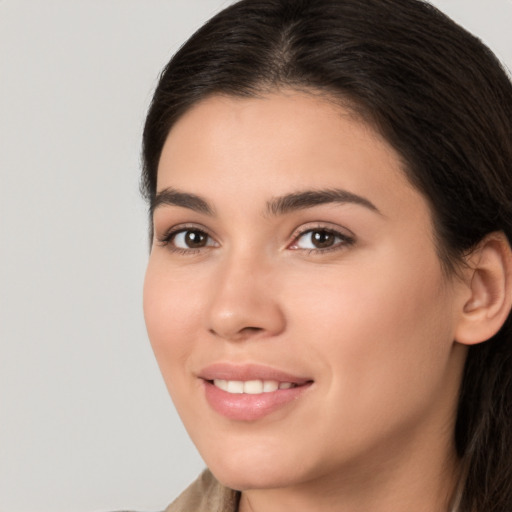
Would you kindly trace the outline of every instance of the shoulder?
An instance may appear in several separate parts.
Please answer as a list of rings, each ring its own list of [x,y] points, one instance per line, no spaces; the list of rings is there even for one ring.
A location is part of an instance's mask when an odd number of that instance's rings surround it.
[[[239,493],[220,484],[209,470],[205,470],[177,499],[166,508],[165,512],[236,512],[238,507]]]

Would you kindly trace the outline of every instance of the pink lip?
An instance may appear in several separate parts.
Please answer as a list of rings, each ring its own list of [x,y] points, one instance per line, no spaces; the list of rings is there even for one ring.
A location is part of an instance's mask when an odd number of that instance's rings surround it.
[[[229,419],[240,421],[254,421],[264,417],[298,399],[312,385],[312,379],[297,376],[273,368],[255,364],[239,365],[224,363],[217,363],[204,368],[199,372],[198,377],[203,380],[206,400],[214,411]],[[295,384],[293,388],[258,394],[237,394],[229,393],[218,388],[212,383],[214,379],[243,381],[254,380],[274,380],[280,382],[289,382]]]

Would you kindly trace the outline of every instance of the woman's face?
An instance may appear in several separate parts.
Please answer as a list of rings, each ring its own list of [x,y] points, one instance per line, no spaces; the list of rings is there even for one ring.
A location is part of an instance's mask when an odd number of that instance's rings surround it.
[[[330,102],[307,94],[287,91],[250,99],[214,96],[200,102],[174,125],[165,143],[158,170],[158,193],[154,211],[154,238],[145,281],[144,308],[149,337],[169,391],[189,433],[209,467],[223,483],[239,489],[289,486],[366,471],[381,465],[391,471],[397,460],[434,457],[439,446],[450,452],[455,407],[464,353],[453,341],[459,305],[458,282],[444,276],[435,248],[430,212],[426,200],[405,178],[398,155],[371,127]]]

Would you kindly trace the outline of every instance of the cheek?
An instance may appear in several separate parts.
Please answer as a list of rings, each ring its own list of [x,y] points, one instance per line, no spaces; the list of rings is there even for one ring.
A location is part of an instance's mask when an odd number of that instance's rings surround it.
[[[310,293],[296,299],[298,318],[307,332],[306,336],[317,356],[326,363],[325,378],[330,380],[330,388],[347,397],[357,397],[357,407],[378,414],[377,404],[381,402],[384,410],[399,407],[397,396],[418,405],[432,398],[436,387],[441,385],[450,355],[453,327],[450,297],[443,283],[443,277],[435,255],[419,263],[411,264],[411,259],[401,261],[397,255],[391,255],[388,261],[384,258],[379,259],[377,265],[361,260],[361,264],[351,266],[349,271],[337,273],[305,284]]]
[[[143,299],[144,315],[148,334],[153,350],[166,382],[170,377],[172,368],[183,363],[192,347],[194,334],[198,329],[199,322],[198,317],[199,301],[202,294],[192,281],[180,279],[180,273],[166,271],[165,267],[150,260],[145,277]]]

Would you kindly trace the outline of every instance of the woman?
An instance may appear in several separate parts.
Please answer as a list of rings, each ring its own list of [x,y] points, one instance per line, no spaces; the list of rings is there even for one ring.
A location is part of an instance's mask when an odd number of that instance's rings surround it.
[[[152,244],[144,291],[144,309],[149,336],[169,391],[190,435],[210,469],[167,510],[268,511],[280,510],[505,512],[512,510],[512,340],[510,315],[512,299],[512,85],[493,54],[476,39],[428,4],[417,0],[241,0],[214,17],[181,48],[163,72],[144,126],[143,186],[150,205]]]

